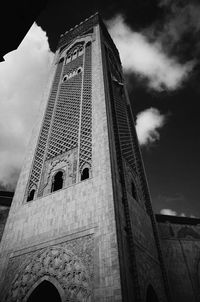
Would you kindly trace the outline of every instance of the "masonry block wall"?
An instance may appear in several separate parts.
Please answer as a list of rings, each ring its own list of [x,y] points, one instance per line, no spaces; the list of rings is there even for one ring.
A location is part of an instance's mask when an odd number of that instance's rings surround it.
[[[156,214],[161,241],[162,249],[167,271],[172,301],[189,301],[194,302],[199,301],[200,297],[200,249],[200,219],[185,217],[179,217],[160,215]]]
[[[64,34],[61,38],[56,52],[48,85],[43,97],[37,123],[34,129],[5,229],[0,248],[1,255],[0,264],[0,295],[2,301],[28,301],[37,286],[45,281],[54,285],[62,301],[150,301],[149,288],[160,301],[166,301],[165,277],[161,253],[144,174],[127,96],[123,81],[122,70],[118,52],[97,13],[96,14]]]

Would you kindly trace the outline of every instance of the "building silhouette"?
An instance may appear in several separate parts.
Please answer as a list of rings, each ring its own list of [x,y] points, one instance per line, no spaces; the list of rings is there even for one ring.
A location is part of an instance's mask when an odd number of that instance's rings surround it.
[[[136,134],[132,112],[125,86],[119,54],[99,15],[95,14],[68,31],[60,38],[47,88],[44,94],[37,123],[34,129],[5,228],[1,243],[0,276],[0,301],[43,301],[50,293],[52,301],[149,301],[170,301],[170,292],[156,222],[152,209],[148,187]]]

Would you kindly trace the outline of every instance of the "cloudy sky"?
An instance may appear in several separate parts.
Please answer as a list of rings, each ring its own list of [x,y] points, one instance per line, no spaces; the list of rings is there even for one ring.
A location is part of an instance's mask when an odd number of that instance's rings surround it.
[[[186,216],[193,216],[200,217],[200,207],[198,197],[198,185],[200,177],[199,160],[200,150],[198,116],[198,104],[200,93],[199,85],[200,39],[200,4],[196,1],[151,0],[148,4],[146,0],[130,1],[90,1],[80,2],[78,11],[77,4],[69,4],[64,1],[50,1],[46,8],[40,15],[16,51],[12,51],[4,57],[5,62],[0,63],[0,178],[1,188],[11,190],[15,188],[25,151],[39,106],[42,93],[46,83],[58,39],[61,34],[98,10],[101,14],[114,41],[120,53],[130,99],[134,113],[137,132],[143,155],[154,208],[157,213]]]

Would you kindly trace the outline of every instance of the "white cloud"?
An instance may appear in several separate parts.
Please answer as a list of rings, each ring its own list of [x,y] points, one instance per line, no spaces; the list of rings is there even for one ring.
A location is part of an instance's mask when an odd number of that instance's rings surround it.
[[[160,214],[166,215],[177,216],[177,212],[170,209],[162,209],[160,212]]]
[[[5,62],[0,63],[0,105],[1,109],[0,114],[0,183],[11,189],[15,186],[24,155],[25,148],[27,144],[40,101],[43,90],[47,81],[50,66],[53,58],[53,54],[50,50],[46,34],[41,28],[34,23],[17,50],[11,52],[4,56]]]
[[[141,33],[135,32],[130,29],[125,23],[122,17],[119,15],[112,20],[108,22],[109,31],[119,51],[122,62],[123,67],[126,72],[132,72],[143,78],[147,78],[149,87],[155,90],[160,91],[164,89],[173,90],[179,87],[188,75],[188,74],[192,69],[194,65],[193,61],[184,64],[180,64],[175,57],[168,57],[159,41],[153,42],[149,42],[146,36]]]
[[[185,213],[181,212],[183,213],[179,214],[175,211],[170,209],[161,209],[160,212],[160,214],[166,215],[177,216],[183,217],[187,217]],[[193,218],[196,216],[191,215],[189,217]]]
[[[141,112],[137,115],[136,122],[136,130],[138,138],[140,145],[147,145],[147,144],[155,142],[157,140],[159,140],[160,136],[158,132],[158,128],[160,128],[164,125],[165,121],[165,116],[161,114],[160,113],[158,109],[154,108],[150,108]]]

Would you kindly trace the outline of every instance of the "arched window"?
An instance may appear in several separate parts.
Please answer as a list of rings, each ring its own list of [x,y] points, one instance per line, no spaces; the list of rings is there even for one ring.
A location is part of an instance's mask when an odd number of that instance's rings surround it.
[[[80,66],[77,71],[78,74],[82,72],[82,68]]]
[[[64,61],[64,57],[63,57],[59,60],[59,64],[60,63]]]
[[[77,49],[75,49],[73,53],[72,61],[73,60],[77,57]]]
[[[64,75],[63,80],[64,83],[68,78],[68,75]]]
[[[89,178],[89,168],[84,168],[81,174],[81,181]]]
[[[27,301],[28,302],[37,302],[48,301],[61,302],[61,298],[59,293],[55,286],[50,282],[45,280],[39,284],[34,290],[29,297]],[[50,296],[50,300],[49,298]]]
[[[83,53],[83,46],[81,46],[78,51],[78,56],[81,56]]]
[[[29,193],[27,200],[27,202],[33,200],[34,198],[35,193],[35,189],[32,189]]]
[[[72,55],[68,54],[66,60],[66,64],[70,62],[71,60],[71,56]]]
[[[152,286],[153,285],[149,285],[147,289],[146,296],[146,302],[159,302],[157,295],[155,291]]]
[[[63,173],[64,172],[60,171],[58,172],[54,175],[52,184],[51,191],[52,192],[62,189],[63,185]]]
[[[89,41],[86,43],[86,47],[87,47],[91,45],[91,41]]]
[[[131,192],[132,196],[136,201],[137,199],[137,193],[135,185],[133,181],[131,181]]]

